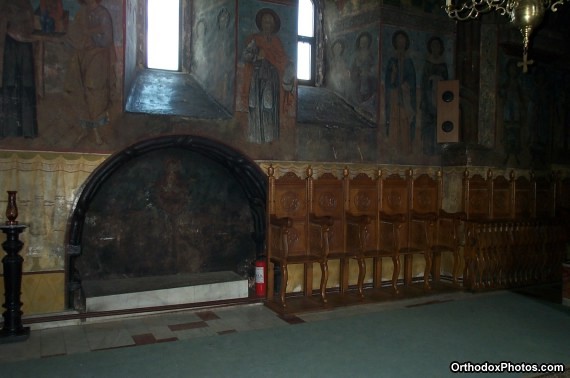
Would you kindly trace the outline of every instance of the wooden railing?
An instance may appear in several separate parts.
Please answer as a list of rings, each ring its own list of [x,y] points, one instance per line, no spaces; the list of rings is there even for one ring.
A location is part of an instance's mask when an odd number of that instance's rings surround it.
[[[535,178],[532,174],[530,179],[523,177],[516,178],[512,172],[508,179],[503,176],[494,177],[490,169],[484,179],[481,175],[470,176],[466,170],[463,181],[463,199],[466,222],[464,286],[472,290],[482,290],[519,287],[543,283],[558,282],[561,278],[561,265],[564,257],[567,238],[563,221],[556,213],[556,181],[551,177]]]

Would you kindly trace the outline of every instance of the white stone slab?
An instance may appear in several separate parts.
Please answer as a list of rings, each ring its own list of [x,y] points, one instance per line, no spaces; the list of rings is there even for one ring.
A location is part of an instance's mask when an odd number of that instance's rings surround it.
[[[208,282],[203,279],[193,282],[191,286],[184,286],[153,290],[115,294],[94,296],[86,298],[86,312],[108,311],[163,306],[214,301],[247,298],[249,294],[248,289],[248,280],[232,272],[228,272],[223,277],[224,281],[220,282]]]

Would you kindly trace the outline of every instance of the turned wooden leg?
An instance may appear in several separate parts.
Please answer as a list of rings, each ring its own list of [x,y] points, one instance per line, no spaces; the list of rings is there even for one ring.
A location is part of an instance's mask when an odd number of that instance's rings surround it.
[[[431,273],[433,282],[438,282],[440,281],[441,269],[441,253],[439,252],[433,252],[432,255]]]
[[[275,272],[274,263],[270,262],[268,263],[267,276],[267,287],[266,291],[267,297],[269,300],[273,300],[274,293],[275,277]]]
[[[459,267],[460,259],[459,252],[456,248],[453,252],[453,263],[452,278],[454,286],[458,286],[458,281]]]
[[[382,257],[375,257],[373,260],[374,267],[373,270],[373,284],[374,288],[381,288],[382,284]]]
[[[411,255],[404,255],[404,283],[407,287],[408,286],[412,283],[412,262],[413,256]]]
[[[311,262],[309,263],[305,263],[304,266],[304,295],[307,297],[311,297],[313,294],[313,263]]]
[[[282,264],[281,267],[281,276],[282,274],[280,293],[280,300],[283,307],[286,307],[285,298],[286,289],[288,280],[288,273],[287,264]]]
[[[392,256],[393,264],[392,286],[395,293],[396,294],[400,293],[397,287],[397,281],[399,276],[400,268],[400,262],[399,255]]]
[[[359,269],[358,280],[358,294],[361,299],[365,298],[364,297],[363,290],[363,283],[365,276],[366,271],[366,267],[365,262],[363,257],[358,257],[357,260]]]
[[[340,265],[340,293],[344,295],[347,292],[349,284],[349,265],[350,259],[346,258],[342,258],[341,257],[339,267]]]
[[[327,262],[322,262],[320,263],[321,267],[321,273],[322,271],[321,278],[320,288],[322,301],[323,303],[327,303],[326,292],[326,287],[328,279],[328,266]]]
[[[424,253],[425,259],[424,282],[424,290],[429,290],[431,289],[429,281],[430,274],[431,270],[432,260],[432,256],[430,252],[426,252]]]

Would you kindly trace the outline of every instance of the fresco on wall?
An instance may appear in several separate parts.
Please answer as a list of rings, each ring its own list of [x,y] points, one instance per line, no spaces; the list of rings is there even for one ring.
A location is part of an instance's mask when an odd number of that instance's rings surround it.
[[[552,159],[556,153],[567,153],[569,149],[570,102],[567,95],[570,88],[569,75],[541,64],[535,64],[529,67],[529,72],[524,75],[518,65],[520,58],[501,54],[499,78],[497,126],[498,142],[502,152],[504,165],[529,165],[535,168],[544,168]]]
[[[332,90],[340,96],[346,99],[348,92],[346,86],[350,79],[349,65],[345,54],[347,47],[347,43],[346,38],[342,37],[336,39],[332,42],[331,47],[328,51],[328,59],[329,65],[325,80],[325,83],[328,88]]]
[[[200,82],[203,87],[208,89],[209,93],[229,112],[233,112],[234,105],[235,71],[235,54],[236,54],[234,33],[235,27],[234,1],[228,0],[209,1],[195,2],[193,9],[198,10],[194,17],[196,21],[192,31],[192,58],[191,71]]]
[[[238,80],[241,85],[237,94],[236,107],[238,111],[247,112],[248,116],[247,137],[248,141],[259,144],[273,142],[279,140],[280,130],[283,125],[294,123],[295,117],[296,49],[295,41],[292,37],[296,37],[296,8],[284,6],[275,6],[260,8],[254,7],[246,7],[240,8],[239,47],[240,54],[238,66]]]
[[[39,30],[45,33],[52,33],[54,32],[63,33],[67,31],[69,20],[69,11],[63,9],[62,0],[40,0],[39,6],[35,7],[36,24],[34,29]]]
[[[83,280],[89,280],[228,271],[234,271],[246,276],[255,256],[255,245],[251,236],[253,223],[250,208],[242,188],[236,180],[229,176],[225,168],[196,152],[175,148],[170,148],[150,152],[121,166],[116,174],[111,175],[94,197],[89,207],[83,232],[82,255],[76,262]]]
[[[0,3],[0,130],[0,138],[11,136],[16,137],[35,138],[38,134],[38,130],[36,106],[36,83],[34,79],[36,68],[35,64],[40,52],[33,46],[34,17],[32,5],[28,0],[19,0],[17,1]]]
[[[256,117],[263,120],[280,119],[262,138],[250,128],[250,88],[254,82],[244,75],[248,69],[252,71],[254,64],[244,59],[245,51],[253,36],[261,33],[255,20],[259,11],[268,8],[276,13],[280,28],[271,35],[282,43],[283,61],[294,61],[296,57],[296,2],[283,0],[262,1],[192,0],[191,16],[193,42],[188,40],[183,53],[187,54],[192,44],[203,52],[203,70],[212,69],[206,89],[225,108],[237,110],[232,118],[222,120],[193,117],[167,117],[149,114],[123,113],[122,88],[111,84],[109,123],[94,128],[102,118],[79,115],[90,111],[88,107],[74,108],[72,101],[85,101],[84,96],[67,95],[65,83],[76,50],[63,43],[64,37],[41,35],[42,54],[34,56],[36,73],[41,71],[43,76],[36,76],[37,124],[27,136],[9,134],[0,139],[0,148],[16,150],[112,153],[134,141],[164,133],[190,133],[212,137],[240,147],[253,159],[305,159],[334,160],[437,164],[441,150],[434,138],[434,113],[431,93],[437,80],[445,79],[445,63],[448,79],[454,79],[454,35],[449,26],[433,25],[439,18],[419,10],[420,2],[402,3],[400,7],[384,6],[387,2],[322,0],[325,44],[325,83],[362,114],[367,113],[379,132],[349,127],[343,130],[304,124],[297,126],[296,113],[297,92],[295,86],[284,87],[280,76],[278,113],[270,111],[274,97],[266,96],[257,100],[268,111]],[[544,117],[551,125],[548,132],[531,128],[530,119],[541,119],[537,109],[525,109],[529,118],[521,125],[519,139],[516,128],[509,128],[509,144],[505,145],[504,109],[494,102],[488,117],[492,122],[473,122],[469,128],[473,141],[477,142],[477,132],[492,134],[490,148],[496,146],[500,153],[487,157],[494,164],[502,164],[508,154],[507,164],[517,164],[517,154],[522,166],[531,163],[531,143],[533,160],[537,163],[549,159],[568,161],[562,155],[568,151],[567,96],[562,84],[565,80],[560,72],[557,77],[546,67],[546,82],[521,83],[527,96],[536,95],[527,86],[551,85],[551,93],[532,100],[537,103],[553,96],[556,103],[550,107],[553,113]],[[392,38],[397,29],[408,33],[410,46],[405,52],[413,64],[415,73],[415,91],[408,92],[413,121],[408,121],[405,128],[392,126],[386,119],[388,112],[399,109],[389,100],[386,77],[388,62],[395,54]],[[123,0],[102,0],[101,4],[111,14],[115,53],[114,74],[121,84],[123,46],[129,45],[129,73],[134,77],[135,50],[139,48],[134,15],[123,17]],[[506,59],[488,65],[493,70],[481,71],[482,77],[492,77],[489,96],[494,100],[505,77]],[[69,25],[74,23],[80,8],[78,0],[61,0],[63,10],[69,11]],[[438,36],[444,44],[442,57],[431,56],[428,40]],[[474,114],[481,109],[477,94],[473,92]],[[40,8],[41,0],[30,0],[33,10]],[[476,54],[469,61],[477,67]],[[359,148],[352,148],[355,140],[359,141]],[[130,33],[123,42],[123,31]],[[462,77],[462,85],[471,78]],[[396,131],[408,134],[400,138]],[[375,79],[377,91],[372,95]],[[368,34],[372,40],[368,49]],[[415,107],[411,101],[415,92]],[[428,76],[431,69],[438,71]]]
[[[336,8],[341,15],[347,15],[364,11],[368,10],[377,6],[379,1],[375,0],[337,0],[335,2]]]
[[[565,156],[570,156],[570,72],[565,73],[560,75],[560,79],[554,89],[555,91],[554,96],[557,100],[555,104],[554,131],[554,150]]]
[[[122,2],[114,0],[91,0],[83,4],[74,0],[19,0],[15,2],[2,2],[0,17],[5,18],[12,14],[3,8],[17,9],[17,22],[9,22],[20,30],[16,39],[11,38],[8,45],[1,43],[2,49],[1,59],[7,75],[6,85],[0,84],[2,99],[0,107],[1,128],[0,147],[13,149],[56,150],[90,146],[104,149],[110,146],[108,134],[112,133],[111,120],[118,120],[122,102],[120,87],[116,85],[122,72],[122,63],[116,56],[122,56],[122,29],[121,22]],[[0,37],[4,43],[6,37],[3,33]],[[11,72],[24,72],[13,76]]]
[[[70,26],[65,42],[72,48],[72,54],[67,71],[64,88],[71,104],[71,109],[76,112],[75,117],[79,130],[76,143],[92,134],[96,144],[104,144],[99,130],[103,126],[109,124],[109,113],[111,105],[111,91],[117,84],[114,70],[116,59],[114,46],[113,27],[112,17],[107,8],[102,5],[96,0],[90,0],[85,2],[79,10]]]
[[[325,77],[325,85],[352,105],[356,111],[375,124],[377,119],[378,99],[378,32],[372,28],[358,33],[350,33],[335,36],[327,52],[328,65],[329,69]]]
[[[435,92],[437,88],[437,81],[454,79],[453,64],[453,40],[451,36],[441,36],[421,31],[404,29],[394,26],[385,25],[383,29],[382,50],[382,66],[381,75],[383,94],[380,106],[381,124],[388,147],[400,154],[411,155],[436,155],[439,151],[436,141],[436,109]]]
[[[421,91],[419,103],[421,122],[421,138],[424,154],[433,155],[438,152],[437,145],[437,86],[439,81],[450,79],[448,65],[443,54],[445,50],[445,45],[443,41],[440,37],[434,36],[427,41],[426,46],[427,52],[419,83]]]

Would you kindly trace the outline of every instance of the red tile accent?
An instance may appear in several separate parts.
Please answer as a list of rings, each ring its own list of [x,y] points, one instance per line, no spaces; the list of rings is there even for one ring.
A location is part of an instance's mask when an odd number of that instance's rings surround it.
[[[302,319],[294,315],[284,315],[279,317],[288,323],[293,325],[296,324],[304,323],[306,322]]]
[[[170,337],[172,338],[168,338],[156,340],[157,343],[170,342],[174,341],[178,341],[178,338],[176,337]]]
[[[59,354],[46,355],[42,355],[41,358],[48,358],[60,356],[65,356],[68,354],[64,353],[57,353]]]
[[[223,335],[228,334],[235,333],[238,331],[234,329],[229,329],[231,330],[226,330],[217,332],[219,336],[220,335]]]
[[[409,305],[405,306],[408,308],[418,307],[423,306],[434,304],[449,302],[454,301],[451,299],[447,300],[433,300],[421,303]]]
[[[118,349],[125,348],[135,347],[138,345],[134,344],[131,344],[133,345],[125,345],[110,347],[101,348],[97,349],[92,349],[92,352],[108,350]]]
[[[198,321],[200,322],[194,322],[186,323],[171,325],[168,326],[171,331],[175,331],[193,329],[205,327],[209,327],[207,323],[203,321]]]
[[[208,321],[212,320],[221,319],[212,311],[202,311],[204,312],[200,312],[196,313],[197,316],[204,321]]]
[[[134,341],[136,345],[140,345],[151,344],[157,342],[157,341],[153,334],[142,334],[138,335],[133,335],[132,338]]]

